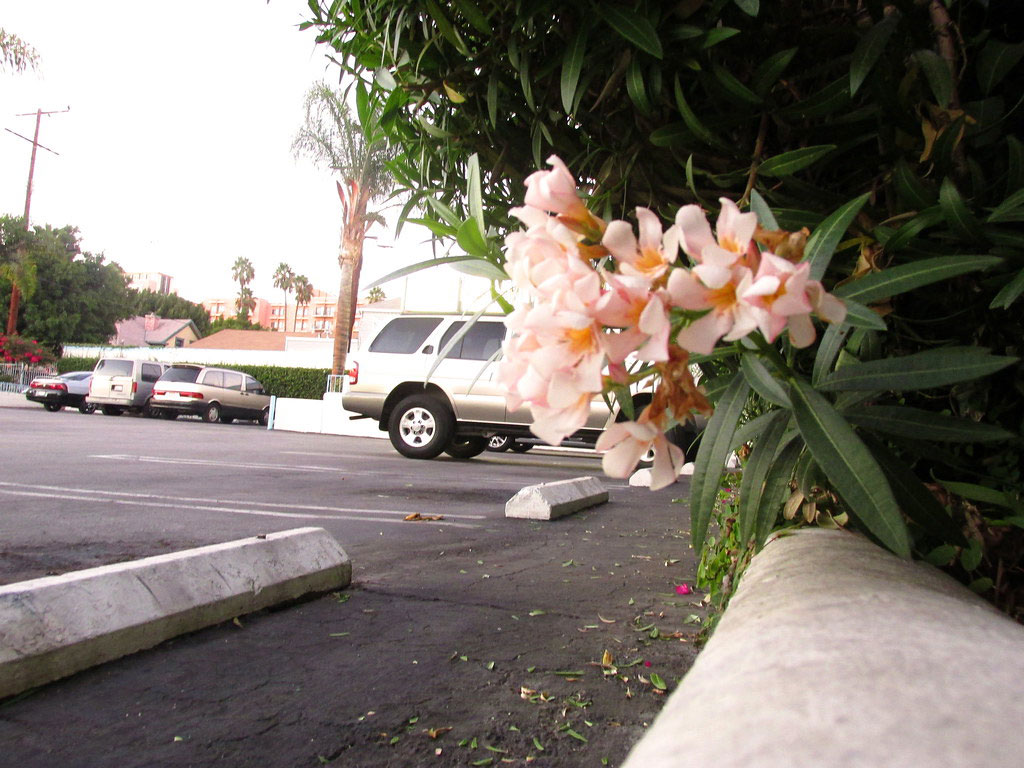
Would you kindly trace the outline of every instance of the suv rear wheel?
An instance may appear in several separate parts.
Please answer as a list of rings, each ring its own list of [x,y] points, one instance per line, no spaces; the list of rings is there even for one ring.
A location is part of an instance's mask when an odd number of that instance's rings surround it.
[[[427,459],[435,458],[447,448],[450,441],[454,425],[454,417],[447,405],[428,395],[418,394],[404,398],[393,411],[389,419],[389,437],[397,451],[408,458]]]
[[[488,438],[481,436],[468,436],[464,437],[455,437],[445,449],[445,453],[454,458],[459,459],[466,459],[474,457],[483,452],[488,447]]]

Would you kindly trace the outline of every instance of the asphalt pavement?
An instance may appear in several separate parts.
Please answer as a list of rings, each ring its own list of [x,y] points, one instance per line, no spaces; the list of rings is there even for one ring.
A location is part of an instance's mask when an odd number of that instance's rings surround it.
[[[354,561],[351,588],[214,627],[84,672],[0,704],[0,754],[10,766],[306,765],[383,766],[525,764],[559,766],[619,764],[691,662],[702,612],[698,595],[678,595],[674,586],[693,582],[696,564],[688,538],[688,511],[672,499],[687,495],[686,480],[658,493],[605,479],[611,502],[550,523],[505,519],[504,502],[525,485],[601,472],[595,455],[546,452],[487,454],[469,461],[403,459],[383,440],[269,431],[253,426],[47,412],[37,409],[0,408],[0,583],[306,525],[321,525],[339,541]]]

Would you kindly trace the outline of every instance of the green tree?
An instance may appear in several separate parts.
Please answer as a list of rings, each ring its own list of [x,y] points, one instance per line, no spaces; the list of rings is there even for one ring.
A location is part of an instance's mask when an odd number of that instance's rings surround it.
[[[36,267],[31,255],[31,244],[34,240],[32,233],[25,230],[23,217],[4,216],[0,218],[0,277],[14,284],[22,296],[30,297],[36,287]]]
[[[380,215],[366,210],[369,203],[388,194],[394,184],[385,165],[390,156],[388,145],[378,126],[373,110],[364,106],[357,121],[351,115],[343,94],[322,83],[312,87],[307,94],[305,106],[305,122],[292,144],[295,156],[305,156],[341,177],[337,190],[342,206],[342,231],[338,259],[341,273],[334,324],[333,373],[338,374],[344,371],[354,319],[365,236],[372,223],[384,223]]]
[[[313,295],[313,287],[308,278],[304,275],[297,275],[294,279],[294,288],[297,308],[303,306],[307,306],[312,299]],[[293,324],[292,331],[295,332],[295,321],[293,318]]]
[[[382,301],[387,298],[383,289],[379,286],[373,286],[368,292],[366,298],[366,303],[374,303]]]
[[[274,286],[282,290],[284,294],[284,310],[285,326],[287,319],[287,303],[288,293],[295,289],[295,275],[290,266],[283,262],[281,262],[275,271],[273,280]]]
[[[202,305],[187,300],[175,294],[163,294],[148,290],[142,291],[134,291],[129,289],[130,308],[134,316],[152,313],[164,318],[191,319],[202,337],[209,333],[210,325],[209,314]]]
[[[17,326],[21,336],[37,339],[58,352],[65,343],[104,343],[114,334],[116,321],[132,316],[131,297],[122,272],[116,264],[106,263],[104,257],[80,251],[78,229],[70,226],[57,229],[47,226],[37,226],[26,233],[25,248],[35,268],[35,290],[22,301]],[[0,297],[5,303],[9,300],[11,281],[0,276]]]
[[[239,293],[235,303],[237,314],[239,320],[247,320],[250,312],[255,308],[255,299],[248,285],[254,278],[254,269],[251,261],[244,257],[239,256],[232,265],[232,278],[239,283]]]
[[[228,317],[215,319],[209,326],[209,333],[212,334],[222,330],[270,330],[259,324],[250,322],[248,319],[241,319],[237,317]]]

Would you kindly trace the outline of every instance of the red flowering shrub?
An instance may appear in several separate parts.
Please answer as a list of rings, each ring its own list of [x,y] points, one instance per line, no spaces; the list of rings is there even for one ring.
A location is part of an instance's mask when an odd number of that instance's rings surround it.
[[[21,363],[50,365],[56,361],[55,355],[47,349],[43,347],[35,340],[27,340],[16,334],[0,335],[0,362],[7,363]]]

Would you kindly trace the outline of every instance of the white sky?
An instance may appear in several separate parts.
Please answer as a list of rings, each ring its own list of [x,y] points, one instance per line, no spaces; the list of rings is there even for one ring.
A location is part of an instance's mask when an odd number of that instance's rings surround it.
[[[31,205],[31,223],[78,226],[84,250],[102,254],[128,271],[151,271],[171,274],[175,291],[191,301],[237,294],[230,267],[238,256],[248,257],[255,267],[254,294],[277,302],[283,294],[271,285],[273,272],[282,260],[319,288],[336,294],[340,272],[336,262],[341,208],[331,174],[291,155],[291,142],[302,123],[304,93],[321,78],[337,84],[339,68],[326,62],[327,47],[314,45],[314,30],[297,31],[307,3],[297,0],[180,0],[170,4],[131,0],[1,0],[0,27],[30,43],[41,56],[37,72],[0,73],[0,125],[32,139],[35,109],[71,111],[42,118],[39,142],[59,154],[38,150]],[[408,225],[399,244],[393,243],[393,230],[374,226],[364,254],[363,285],[398,268],[430,257],[426,230]],[[0,214],[23,214],[31,143],[0,129]],[[409,280],[433,295],[458,282],[458,274],[442,267]],[[389,297],[402,292],[398,282],[383,286]]]

